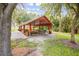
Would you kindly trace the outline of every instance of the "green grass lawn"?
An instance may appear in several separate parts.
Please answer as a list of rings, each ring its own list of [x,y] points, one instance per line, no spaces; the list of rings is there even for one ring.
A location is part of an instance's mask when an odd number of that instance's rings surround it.
[[[12,40],[11,43],[11,47],[14,48],[18,47],[21,48],[25,47],[34,48],[37,46],[37,43],[27,41],[26,39],[18,39],[16,40]]]
[[[56,35],[56,39],[66,39],[70,40],[71,38],[71,37],[70,33],[66,33],[58,32],[54,32]],[[79,34],[75,34],[75,41],[79,42]]]
[[[72,48],[63,44],[61,41],[62,40],[70,40],[70,34],[68,33],[57,33],[56,31],[55,35],[56,33],[56,37],[53,39],[49,39],[45,41],[42,47],[43,47],[43,51],[42,51],[44,55],[49,56],[79,56],[79,48]],[[77,34],[75,35],[76,39],[76,42],[79,42],[79,34]]]

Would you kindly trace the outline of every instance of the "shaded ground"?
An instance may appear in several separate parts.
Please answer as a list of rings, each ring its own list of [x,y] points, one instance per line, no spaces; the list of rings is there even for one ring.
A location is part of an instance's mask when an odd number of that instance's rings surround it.
[[[44,35],[40,35],[34,36],[29,36],[27,40],[29,41],[38,43],[37,48],[36,46],[36,50],[29,54],[27,55],[30,56],[43,56],[42,51],[41,53],[42,48],[41,45],[43,44],[44,40],[45,40],[49,39],[54,38],[54,34],[48,34]]]
[[[42,56],[43,54],[41,52],[41,48],[42,50],[41,45],[43,42],[43,41],[54,37],[54,34],[50,34],[40,35],[31,36],[27,37],[20,32],[13,32],[11,38],[14,39],[22,39],[20,38],[25,39],[26,39],[26,37],[29,42],[33,42],[38,43],[36,48],[34,50],[29,48],[24,47],[26,48],[19,48],[17,47],[12,50],[13,55],[19,56],[17,55],[22,56],[26,56],[24,55],[31,56]]]
[[[77,43],[77,45],[70,43],[70,34],[66,33],[54,33],[53,31],[53,34],[39,35],[31,36],[27,37],[26,41],[27,40],[26,42],[25,39],[22,41],[24,42],[20,41],[20,44],[16,44],[20,46],[18,48],[17,46],[14,50],[13,48],[14,51],[12,52],[15,52],[14,55],[27,56],[44,56],[42,55],[51,56],[79,56],[79,44]],[[27,46],[25,44],[27,41],[32,42],[33,42],[37,43],[35,47],[31,49],[29,46],[34,44],[31,44]],[[77,39],[76,37],[76,42],[77,42],[79,42],[79,35],[76,35]],[[20,36],[15,36],[16,39],[16,37],[20,38],[21,37]],[[19,34],[21,33],[17,34],[17,35],[21,35]],[[23,38],[25,37],[21,36],[22,38]],[[19,43],[18,41],[17,43]],[[28,42],[27,44],[29,44]]]

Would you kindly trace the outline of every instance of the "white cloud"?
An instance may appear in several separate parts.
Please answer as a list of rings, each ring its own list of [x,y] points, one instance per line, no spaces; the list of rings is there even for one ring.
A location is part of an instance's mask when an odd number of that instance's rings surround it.
[[[40,9],[35,9],[38,11],[40,11]]]
[[[42,3],[36,3],[37,7],[38,6]]]

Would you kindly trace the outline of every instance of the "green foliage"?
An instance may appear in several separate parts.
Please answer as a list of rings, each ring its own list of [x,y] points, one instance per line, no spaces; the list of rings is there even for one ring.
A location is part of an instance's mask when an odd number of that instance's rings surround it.
[[[77,15],[74,19],[74,21],[73,19],[74,15],[75,12],[75,15],[79,14],[79,6],[78,8],[79,4],[74,4],[76,3],[72,4],[65,4],[51,3],[43,3],[45,4],[41,4],[42,9],[44,9],[46,11],[45,14],[52,23],[53,25],[53,29],[52,27],[53,31],[69,32],[71,32],[71,28],[72,26],[70,25],[75,24],[75,28],[77,29],[74,29],[78,31],[79,27],[79,18]],[[63,8],[67,9],[65,11],[68,13],[64,16],[62,14],[62,10],[64,10]],[[72,24],[72,19],[73,21],[73,22]],[[65,13],[65,12],[64,11],[64,13]],[[57,23],[58,23],[58,24],[57,25]],[[74,26],[73,25],[73,27],[74,27]]]
[[[53,31],[59,31],[58,26],[59,28],[59,21],[57,19],[53,19]]]
[[[27,11],[16,8],[15,9],[12,16],[12,20],[19,24],[26,21],[30,20],[38,16],[39,15],[37,15],[34,13],[28,13]]]
[[[70,32],[71,30],[71,19],[68,17],[64,17],[62,21],[62,30],[63,28],[62,32]]]
[[[55,4],[55,3],[47,3],[47,4],[45,3],[45,4],[41,4],[43,10],[43,9],[46,10],[45,14],[49,19],[52,22],[53,25],[53,30],[56,31],[60,30],[62,27],[61,27],[61,18],[62,18],[61,12],[62,13],[62,6],[63,4],[58,4],[58,3]],[[57,24],[57,23],[59,23]],[[58,28],[60,28],[58,29]],[[57,20],[57,21],[56,21]],[[53,23],[54,23],[54,24]],[[59,25],[59,26],[58,26]]]

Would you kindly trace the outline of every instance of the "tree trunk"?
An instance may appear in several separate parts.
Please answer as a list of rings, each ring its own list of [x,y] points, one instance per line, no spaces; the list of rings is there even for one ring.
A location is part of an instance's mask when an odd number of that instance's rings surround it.
[[[72,20],[71,27],[71,42],[75,42],[75,27],[74,20]]]
[[[61,15],[60,13],[59,20],[59,32],[62,32],[62,20]]]
[[[59,32],[62,32],[62,23],[60,18],[59,23]]]
[[[76,22],[78,18],[77,13],[73,18],[71,24],[71,42],[74,43],[75,43],[75,31],[76,27],[75,29]]]
[[[3,55],[2,50],[2,24],[3,12],[3,6],[4,5],[0,4],[0,56]]]
[[[2,37],[1,35],[2,38],[1,37],[2,40],[2,48],[3,52],[2,50],[3,53],[1,53],[5,56],[7,56],[11,55],[11,39],[10,41],[11,33],[11,19],[12,13],[16,5],[17,4],[8,4],[5,8],[3,12],[2,23],[1,22],[2,26],[1,24],[2,28],[1,30],[2,34]],[[4,5],[4,4],[3,3],[3,5]]]

